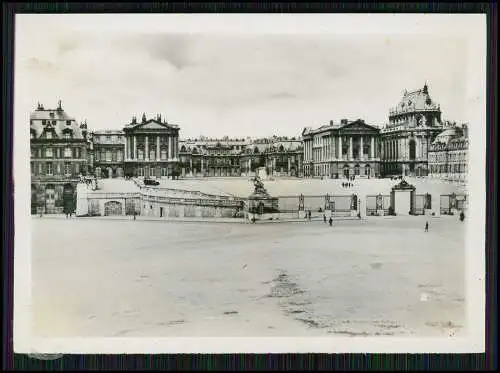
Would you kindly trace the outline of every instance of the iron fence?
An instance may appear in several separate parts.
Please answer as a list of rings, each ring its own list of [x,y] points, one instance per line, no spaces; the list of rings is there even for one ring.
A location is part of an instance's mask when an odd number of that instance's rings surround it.
[[[388,215],[390,211],[391,203],[391,199],[390,195],[384,195],[378,194],[380,195],[366,195],[366,214],[369,216],[374,216],[378,215],[379,211],[383,211],[383,215]]]

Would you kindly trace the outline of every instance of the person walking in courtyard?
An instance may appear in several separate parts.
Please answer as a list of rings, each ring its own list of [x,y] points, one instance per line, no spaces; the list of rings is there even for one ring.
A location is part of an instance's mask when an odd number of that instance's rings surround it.
[[[311,210],[308,210],[308,220],[311,221]]]
[[[134,209],[133,218],[135,221],[136,219],[136,212]]]
[[[427,220],[425,226],[425,230],[423,231],[428,232],[429,228],[429,224]]]
[[[331,228],[332,227],[333,221],[332,216],[330,216],[329,220],[329,224]]]
[[[323,214],[323,219],[325,224],[327,220],[326,218],[326,214]]]

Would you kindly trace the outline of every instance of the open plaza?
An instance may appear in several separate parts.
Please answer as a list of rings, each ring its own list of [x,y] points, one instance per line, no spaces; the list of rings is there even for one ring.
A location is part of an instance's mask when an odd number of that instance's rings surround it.
[[[464,271],[466,219],[462,223],[457,216],[367,216],[362,219],[336,220],[331,228],[320,219],[254,225],[231,219],[177,220],[149,219],[145,216],[80,217],[69,219],[59,215],[32,216],[32,296],[35,334],[46,337],[223,336],[443,336],[463,334],[466,323]],[[355,180],[350,188],[341,187],[344,180],[296,179],[270,179],[264,182],[269,194],[275,196],[306,194],[386,194],[397,181],[388,179],[371,179]],[[219,195],[248,196],[254,187],[247,178],[217,178],[211,179],[161,180],[159,188],[181,189]],[[435,195],[466,192],[459,185],[422,179],[409,180],[419,192]],[[99,181],[100,192],[133,193],[137,185],[131,180],[109,179]],[[429,222],[429,232],[424,231],[425,222]]]

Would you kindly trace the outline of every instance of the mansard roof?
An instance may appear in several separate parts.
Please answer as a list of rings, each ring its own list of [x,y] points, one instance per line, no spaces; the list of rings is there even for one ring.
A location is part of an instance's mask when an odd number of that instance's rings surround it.
[[[440,105],[434,102],[431,98],[428,91],[428,86],[424,85],[423,89],[419,89],[412,91],[407,91],[405,90],[402,98],[396,107],[390,109],[390,115],[395,115],[409,112],[428,111],[440,111]]]
[[[30,114],[30,130],[36,139],[41,138],[45,131],[53,131],[57,138],[63,138],[64,132],[72,131],[72,139],[86,139],[83,135],[85,129],[83,125],[80,126],[73,117],[69,116],[60,106],[56,109],[46,109],[39,104],[37,109]],[[46,121],[44,126],[42,121]],[[52,124],[54,120],[56,124]]]

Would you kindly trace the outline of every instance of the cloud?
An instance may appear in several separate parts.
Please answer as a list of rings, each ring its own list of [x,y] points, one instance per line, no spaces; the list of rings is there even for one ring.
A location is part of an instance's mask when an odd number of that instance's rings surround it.
[[[292,93],[286,92],[280,92],[272,94],[268,97],[271,99],[280,99],[278,100],[285,99],[293,99],[298,97],[298,96]]]
[[[88,119],[89,126],[97,129],[120,128],[135,114],[160,112],[181,126],[182,136],[226,134],[230,136],[243,136],[271,132],[297,136],[303,127],[319,125],[342,118],[363,118],[369,123],[378,125],[386,121],[389,108],[397,104],[403,90],[420,88],[427,79],[432,97],[448,111],[444,116],[460,118],[465,78],[458,73],[465,70],[463,41],[450,39],[373,36],[354,37],[264,35],[229,35],[146,33],[92,31],[92,28],[64,32],[64,28],[55,32],[50,29],[32,27],[31,33],[25,32],[16,41],[16,53],[21,63],[15,68],[21,77],[26,102],[63,100],[71,116]]]

